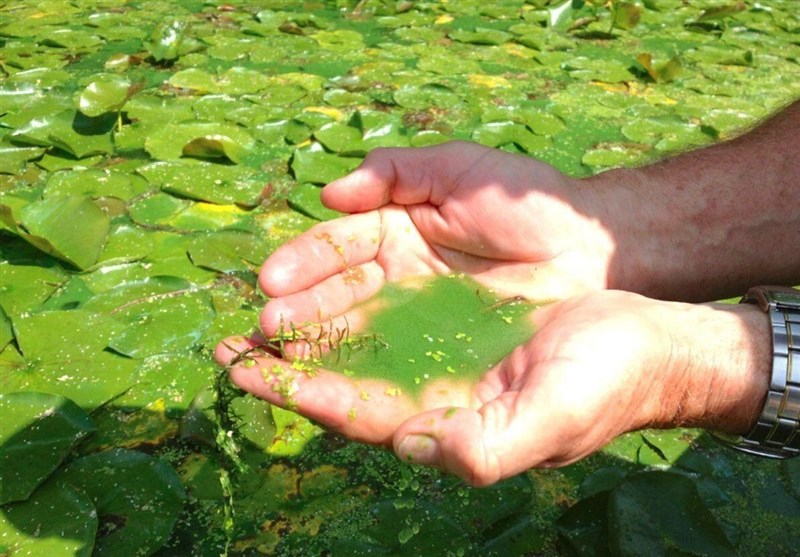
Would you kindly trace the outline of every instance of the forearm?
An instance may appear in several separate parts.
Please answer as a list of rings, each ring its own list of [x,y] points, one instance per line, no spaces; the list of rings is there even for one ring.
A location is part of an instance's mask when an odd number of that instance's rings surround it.
[[[612,250],[607,281],[609,287],[631,290],[656,298],[695,301],[718,299],[739,294],[754,284],[800,284],[800,110],[798,101],[777,116],[740,138],[708,148],[684,154],[647,167],[610,171],[581,182],[578,188],[594,207],[601,207],[595,222],[611,240]]]

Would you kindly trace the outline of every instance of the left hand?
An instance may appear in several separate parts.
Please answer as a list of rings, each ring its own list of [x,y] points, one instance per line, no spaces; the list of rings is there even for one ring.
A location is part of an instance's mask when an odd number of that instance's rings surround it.
[[[320,368],[312,375],[291,368],[291,362],[268,356],[255,357],[255,365],[239,363],[231,369],[232,380],[240,387],[279,406],[291,405],[296,411],[354,440],[393,447],[400,459],[438,466],[457,475],[472,485],[485,486],[533,467],[553,467],[569,464],[598,450],[619,434],[639,428],[690,425],[744,432],[759,413],[766,387],[769,356],[762,348],[769,345],[766,317],[752,306],[704,306],[656,301],[626,292],[600,291],[544,307],[532,315],[537,332],[474,384],[450,382],[431,385],[414,399],[406,394],[391,397],[392,381],[360,380]],[[223,366],[256,342],[240,338],[230,339],[218,347],[216,357]]]

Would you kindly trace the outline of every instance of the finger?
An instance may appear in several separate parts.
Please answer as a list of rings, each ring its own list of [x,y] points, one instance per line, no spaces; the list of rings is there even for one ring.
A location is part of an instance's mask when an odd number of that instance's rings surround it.
[[[308,322],[318,323],[323,322],[343,314],[357,304],[369,298],[379,291],[385,280],[383,269],[375,261],[354,267],[349,267],[343,272],[327,278],[305,290],[270,300],[262,312],[260,319],[261,328],[267,335],[272,336],[279,333],[282,327],[294,326],[299,327]]]
[[[371,151],[357,169],[348,175],[331,183],[322,190],[321,198],[324,204],[339,211],[353,213],[376,209],[391,202],[402,205],[412,205],[430,202],[438,206],[463,173],[487,148],[468,142],[450,142],[445,144],[422,148],[384,148]]]
[[[258,356],[249,363],[238,364],[231,369],[231,379],[239,387],[269,402],[295,411],[319,423],[352,439],[374,444],[389,444],[394,431],[401,422],[418,409],[406,396],[399,396],[389,383],[377,381],[358,382],[341,374],[321,368],[315,368],[301,361],[292,362],[268,356]]]
[[[268,296],[275,297],[288,295],[305,289],[331,276],[372,260],[376,257],[381,238],[381,224],[380,215],[376,212],[350,216],[318,224],[280,247],[266,260],[260,272],[259,281],[261,288]]]

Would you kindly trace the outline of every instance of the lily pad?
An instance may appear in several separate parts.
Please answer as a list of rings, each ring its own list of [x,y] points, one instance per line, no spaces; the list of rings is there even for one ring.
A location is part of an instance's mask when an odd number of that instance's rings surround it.
[[[120,110],[136,90],[135,86],[125,78],[115,75],[99,75],[80,92],[78,100],[78,109],[87,116],[94,117],[110,112],[116,112]]]
[[[461,100],[453,90],[446,86],[434,83],[429,83],[418,87],[416,86],[405,86],[394,92],[394,99],[398,105],[411,109],[420,110],[432,107],[437,107],[447,109],[451,109],[462,103]]]
[[[172,160],[187,156],[203,158],[226,158],[236,163],[240,161],[254,145],[254,140],[246,131],[236,125],[221,123],[189,123],[177,124],[169,123],[148,136],[145,142],[145,148],[154,158],[162,160]]]
[[[92,556],[98,525],[98,516],[91,499],[82,491],[66,483],[49,482],[37,490],[27,501],[6,505],[0,513],[0,538],[3,542],[0,546],[7,555],[45,555],[55,557],[88,557]]]
[[[33,119],[15,130],[12,134],[12,139],[16,142],[34,146],[55,147],[73,155],[79,159],[99,154],[110,154],[114,149],[110,133],[114,121],[102,118],[88,118],[70,109],[53,114],[50,114],[40,119]]]
[[[110,225],[108,216],[88,197],[56,195],[27,205],[19,211],[19,220],[15,222],[11,213],[7,213],[6,224],[12,224],[12,231],[42,251],[67,262],[81,269],[86,269],[95,263],[108,235]]]
[[[184,160],[154,163],[136,169],[149,183],[160,188],[164,191],[182,197],[221,205],[235,203],[245,206],[253,206],[258,203],[260,194],[264,186],[264,180],[258,176],[256,171],[246,167],[220,164],[201,161]]]
[[[58,474],[57,479],[62,482],[66,482],[85,492],[96,507],[103,536],[97,539],[93,554],[103,556],[128,556],[134,551],[143,555],[152,554],[166,542],[182,508],[185,493],[174,470],[162,460],[138,452],[121,449],[116,449],[83,457],[75,461]]]
[[[0,396],[0,440],[2,451],[0,455],[0,504],[27,499],[33,492],[61,463],[72,447],[81,439],[96,429],[88,414],[70,400],[58,395],[32,392],[16,392]]]
[[[40,157],[44,154],[45,150],[40,148],[32,147],[25,148],[7,147],[0,146],[0,174],[17,174],[21,173],[25,166],[26,162]]]
[[[317,220],[329,220],[341,217],[344,214],[328,208],[323,205],[320,200],[320,193],[321,189],[317,186],[312,184],[299,184],[289,193],[288,202],[291,208]]]
[[[341,157],[324,150],[320,144],[316,143],[309,148],[296,150],[291,163],[291,167],[296,180],[301,183],[325,184],[343,176],[355,169],[361,161],[361,158]]]
[[[224,273],[241,272],[254,272],[268,255],[268,248],[263,239],[249,232],[230,230],[228,231],[219,231],[196,237],[189,249],[188,254],[194,264],[203,267]]]
[[[483,125],[476,128],[472,135],[472,140],[487,146],[494,147],[501,147],[514,144],[524,151],[532,154],[545,149],[551,145],[550,139],[535,134],[523,125],[512,122],[491,122]]]

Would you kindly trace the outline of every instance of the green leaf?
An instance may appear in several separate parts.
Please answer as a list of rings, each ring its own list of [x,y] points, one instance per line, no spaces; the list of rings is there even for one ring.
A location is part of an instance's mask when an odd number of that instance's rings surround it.
[[[6,313],[4,309],[0,305],[0,353],[12,339],[13,341],[14,335],[12,325],[12,321]]]
[[[111,153],[114,149],[110,132],[113,126],[115,118],[88,118],[72,109],[68,109],[39,118],[35,118],[15,130],[12,134],[13,141],[29,145],[48,147],[56,147],[80,159],[93,155]]]
[[[0,457],[0,504],[27,499],[40,484],[59,466],[70,450],[79,440],[95,430],[95,426],[87,414],[72,401],[58,395],[30,392],[16,392],[0,396],[0,443],[2,450]]]
[[[405,108],[417,110],[422,110],[431,107],[435,107],[451,109],[461,104],[461,99],[453,90],[446,86],[434,83],[430,83],[420,86],[405,86],[395,91],[393,95],[395,102]]]
[[[53,557],[88,557],[92,556],[98,525],[98,514],[90,498],[82,491],[66,483],[49,482],[37,490],[28,501],[6,505],[0,513],[0,547],[5,555],[39,555]]]
[[[85,492],[95,505],[100,521],[100,529],[105,534],[97,539],[94,551],[94,555],[127,557],[134,551],[143,555],[152,554],[167,541],[183,504],[185,493],[174,470],[162,460],[134,451],[116,449],[83,457],[73,462],[57,476],[58,481],[66,482]]]
[[[307,184],[299,184],[292,189],[287,200],[291,208],[319,221],[329,220],[341,217],[344,214],[328,208],[323,205],[320,199],[320,189],[317,185]]]
[[[193,241],[188,251],[189,256],[194,264],[203,267],[224,273],[241,272],[254,272],[266,258],[268,254],[268,246],[262,238],[254,234],[241,231],[229,230],[227,231],[218,231],[199,236]]]
[[[40,157],[44,154],[45,150],[40,148],[21,148],[0,146],[0,174],[19,174],[23,171],[26,162]]]
[[[630,476],[611,493],[609,500],[609,539],[612,552],[623,555],[665,555],[679,552],[687,555],[728,556],[734,553],[734,548],[715,518],[699,495],[695,483],[686,476],[668,472],[648,472]]]
[[[110,226],[109,218],[91,199],[81,196],[68,196],[56,195],[27,205],[20,212],[19,224],[29,233],[19,233],[19,235],[40,249],[81,269],[87,269],[95,263],[107,238]]]
[[[618,29],[629,30],[635,27],[639,22],[643,11],[643,7],[640,3],[636,2],[617,1],[612,3],[611,14],[613,27]]]
[[[185,155],[203,158],[227,158],[236,163],[241,162],[241,158],[254,146],[254,140],[246,131],[236,125],[221,123],[168,123],[148,136],[145,142],[145,148],[154,158],[162,160],[171,160],[178,159]]]
[[[264,185],[264,180],[251,168],[190,160],[155,163],[138,168],[137,172],[141,175],[152,185],[160,188],[164,191],[182,197],[219,204],[237,203],[244,206],[253,206],[257,204]]]
[[[501,147],[513,144],[516,145],[524,151],[532,154],[545,149],[551,145],[550,140],[544,137],[536,135],[524,126],[513,122],[491,122],[477,127],[473,133],[471,139],[476,142],[491,147]]]
[[[181,52],[188,28],[188,24],[182,21],[176,20],[167,21],[156,27],[151,34],[149,40],[145,42],[145,46],[153,58],[157,62],[168,61],[172,61],[178,58]]]
[[[547,8],[548,16],[548,23],[550,28],[561,31],[566,30],[576,17],[576,13],[584,6],[584,0],[566,0],[560,4]]]
[[[99,75],[83,89],[78,100],[78,109],[87,116],[94,117],[110,112],[116,112],[120,110],[137,89],[132,83],[123,77],[115,75]]]
[[[477,28],[473,31],[468,31],[463,29],[452,31],[447,35],[453,40],[464,43],[482,45],[500,45],[509,41],[513,36],[509,33],[495,29]]]
[[[361,158],[342,157],[326,152],[320,144],[314,144],[309,148],[297,149],[292,157],[291,167],[296,180],[301,183],[325,184],[343,176],[355,169],[361,161]]]

